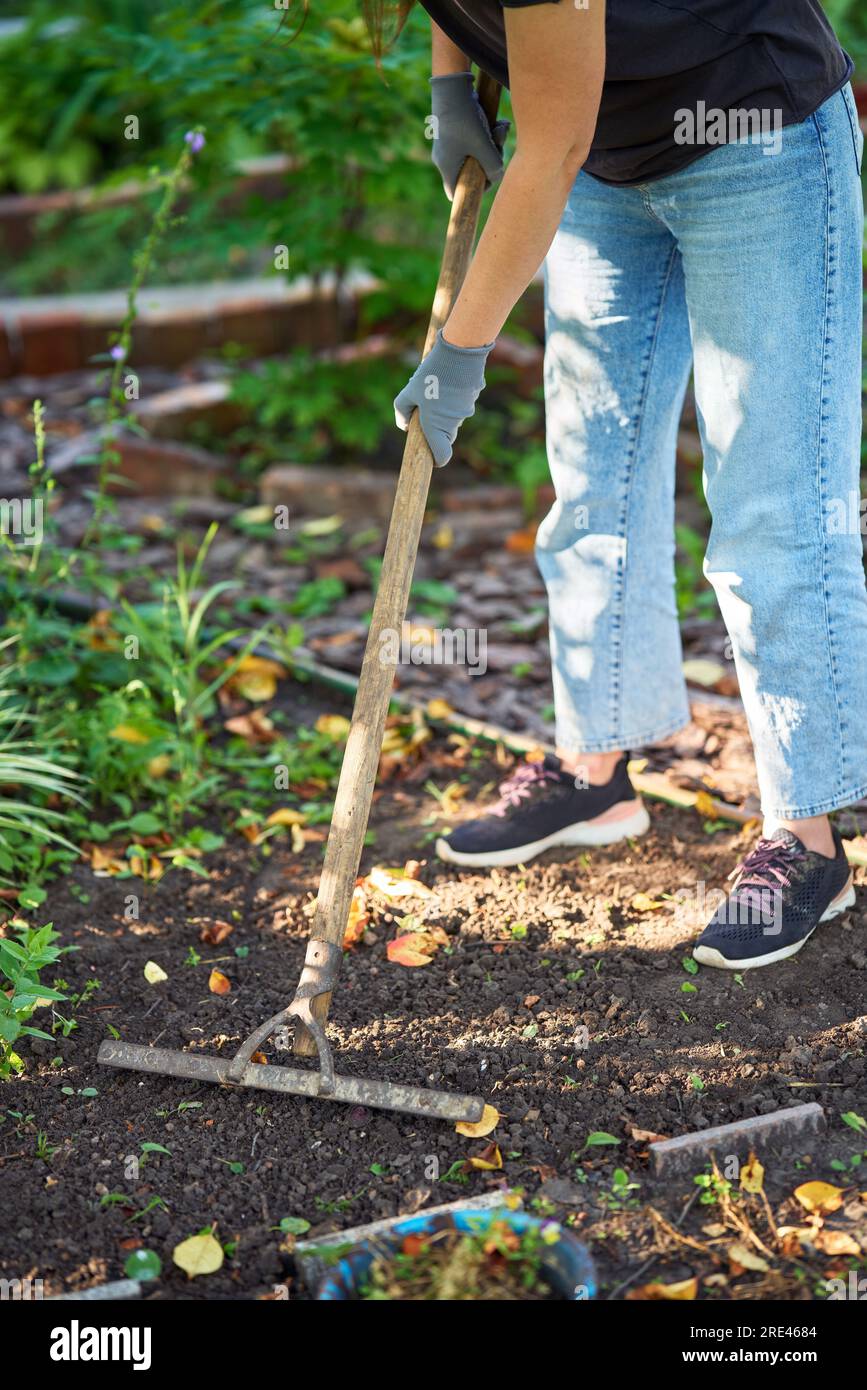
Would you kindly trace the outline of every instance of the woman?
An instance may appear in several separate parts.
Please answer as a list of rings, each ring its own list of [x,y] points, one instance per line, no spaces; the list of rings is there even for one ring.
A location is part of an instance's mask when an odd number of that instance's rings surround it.
[[[765,822],[762,840],[739,867],[734,890],[700,936],[694,955],[706,965],[741,970],[791,957],[819,925],[854,903],[852,878],[830,813],[867,794],[867,606],[858,515],[841,526],[841,505],[858,495],[861,415],[861,134],[849,82],[851,68],[816,0],[561,0],[423,0],[433,20],[434,157],[449,192],[465,155],[478,157],[492,181],[501,173],[500,130],[492,137],[473,94],[468,62],[475,60],[510,87],[518,140],[460,295],[433,349],[394,403],[402,428],[414,409],[440,466],[484,385],[485,360],[511,308],[545,259],[547,443],[557,501],[538,532],[537,555],[549,596],[558,756],[522,769],[490,811],[439,841],[440,856],[463,865],[517,864],[552,846],[610,843],[646,830],[649,820],[626,775],[626,750],[667,737],[689,721],[674,593],[673,507],[676,430],[692,369],[712,526],[704,564],[729,632],[755,752]]]

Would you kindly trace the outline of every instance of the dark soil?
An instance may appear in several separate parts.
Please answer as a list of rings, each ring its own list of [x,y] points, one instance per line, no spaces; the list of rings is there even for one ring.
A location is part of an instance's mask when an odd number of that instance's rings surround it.
[[[210,862],[208,880],[174,870],[157,887],[95,876],[84,863],[50,894],[45,913],[79,949],[64,959],[62,973],[75,992],[94,979],[101,985],[77,1010],[74,1032],[25,1046],[26,1074],[3,1086],[0,1132],[0,1268],[6,1277],[42,1277],[48,1295],[118,1278],[135,1243],[160,1254],[165,1272],[152,1297],[262,1296],[288,1281],[291,1297],[304,1296],[278,1224],[286,1216],[307,1218],[316,1235],[482,1192],[501,1182],[525,1190],[525,1200],[572,1221],[592,1243],[606,1295],[622,1296],[624,1281],[714,1276],[700,1297],[811,1297],[813,1281],[850,1262],[821,1257],[730,1278],[724,1257],[661,1234],[649,1206],[674,1225],[697,1190],[691,1175],[662,1187],[649,1176],[646,1140],[632,1138],[632,1128],[669,1136],[815,1099],[826,1109],[829,1134],[797,1150],[765,1155],[768,1192],[780,1223],[800,1224],[793,1187],[815,1176],[848,1188],[845,1207],[832,1218],[867,1246],[867,1203],[858,1200],[858,1180],[832,1168],[867,1145],[839,1116],[867,1112],[864,906],[822,928],[800,957],[741,977],[703,969],[693,978],[681,964],[702,921],[701,891],[719,888],[745,847],[734,829],[710,834],[696,814],[651,803],[652,830],[635,844],[561,859],[550,853],[522,870],[461,874],[435,860],[429,840],[445,824],[423,783],[461,777],[442,741],[427,746],[427,764],[378,793],[362,870],[416,858],[434,897],[390,902],[372,895],[369,941],[348,951],[330,1017],[341,1072],[480,1093],[502,1113],[493,1136],[470,1141],[442,1123],[248,1091],[241,1092],[98,1068],[95,1055],[111,1024],[125,1040],[226,1052],[291,997],[301,965],[325,831],[293,854],[287,836],[256,850],[239,836]],[[423,969],[389,963],[385,944],[406,911],[444,929],[451,942]],[[190,1282],[170,1261],[174,1244],[210,1225],[233,1252],[219,1273]],[[467,762],[471,786],[463,806],[505,773],[489,747],[481,759]],[[454,1174],[453,1166],[493,1141],[502,1153],[503,1171]],[[714,1208],[693,1203],[682,1228],[705,1245],[702,1224],[719,1219]],[[218,919],[234,924],[230,937],[216,948],[201,944],[201,927]],[[639,1185],[620,1201],[610,1194],[617,1166]],[[210,994],[207,980],[214,964],[232,981],[229,995]],[[619,1146],[583,1148],[594,1130],[615,1135]],[[166,982],[150,986],[142,973],[151,959],[167,973]],[[134,1161],[143,1142],[166,1146],[137,1170]],[[300,720],[322,696],[313,690],[295,700]],[[123,916],[128,893],[142,895],[138,920]],[[664,904],[650,911],[632,904],[638,892]],[[38,1132],[55,1151],[46,1159],[36,1157]],[[158,1196],[165,1204],[137,1217]],[[129,1200],[102,1204],[114,1192]]]

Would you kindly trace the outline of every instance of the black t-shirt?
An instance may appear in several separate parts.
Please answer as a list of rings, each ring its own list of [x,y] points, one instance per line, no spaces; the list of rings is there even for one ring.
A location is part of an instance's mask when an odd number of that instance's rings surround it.
[[[852,62],[841,48],[817,0],[608,0],[606,28],[606,74],[594,140],[585,169],[603,181],[615,184],[638,184],[670,174],[699,158],[720,138],[712,134],[706,143],[684,142],[683,111],[700,112],[704,128],[712,122],[713,112],[759,112],[775,128],[804,121],[852,76]],[[503,8],[518,8],[561,0],[421,0],[431,17],[469,58],[504,84],[508,85]]]

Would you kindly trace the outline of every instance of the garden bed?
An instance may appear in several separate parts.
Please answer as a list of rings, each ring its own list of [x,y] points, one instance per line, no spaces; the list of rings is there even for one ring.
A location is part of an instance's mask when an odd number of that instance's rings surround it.
[[[719,1207],[694,1201],[682,1228],[701,1250],[670,1234],[705,1169],[664,1185],[649,1176],[648,1141],[815,1099],[826,1109],[829,1134],[765,1156],[766,1186],[779,1224],[799,1225],[793,1189],[811,1178],[829,1179],[845,1191],[831,1225],[867,1244],[867,1213],[851,1163],[866,1141],[841,1115],[864,1114],[867,1084],[863,906],[826,927],[795,961],[742,976],[683,968],[700,921],[690,906],[698,885],[721,886],[741,848],[735,830],[711,833],[695,813],[652,804],[652,832],[632,846],[559,860],[551,853],[523,870],[458,874],[432,857],[429,839],[449,821],[424,782],[465,787],[452,815],[469,814],[474,796],[503,775],[508,754],[435,740],[425,745],[417,764],[394,768],[376,799],[362,871],[419,860],[420,895],[390,899],[367,884],[367,940],[349,948],[330,1018],[340,1069],[350,1074],[478,1092],[501,1113],[493,1133],[472,1141],[443,1125],[330,1104],[218,1089],[100,1069],[94,1058],[111,1025],[125,1040],[229,1052],[252,1027],[289,1000],[301,965],[326,829],[307,829],[294,850],[285,834],[257,847],[240,834],[207,860],[208,878],[171,870],[159,885],[95,874],[83,863],[50,892],[39,913],[62,924],[64,944],[79,947],[61,963],[72,994],[92,990],[72,1012],[77,1027],[22,1047],[28,1070],[4,1087],[0,1151],[2,1274],[44,1279],[46,1295],[118,1278],[136,1244],[161,1255],[164,1273],[149,1296],[305,1295],[290,1266],[293,1237],[279,1227],[286,1217],[324,1233],[507,1185],[523,1189],[529,1208],[569,1219],[592,1245],[606,1297],[656,1257],[650,1277],[669,1283],[698,1277],[700,1298],[807,1297],[832,1268],[846,1272],[858,1262],[815,1252],[787,1258],[776,1250],[765,1271],[733,1270],[724,1236],[708,1237],[701,1228],[720,1221]],[[190,1282],[170,1262],[176,1243],[211,1225],[232,1253],[219,1272]],[[388,944],[406,913],[447,940],[424,968],[408,969],[388,958]],[[295,726],[312,725],[322,712],[345,713],[339,703],[288,683],[280,701]],[[208,989],[211,969],[224,972],[232,988],[221,996]],[[202,941],[218,921],[232,928],[216,946]],[[143,971],[152,960],[168,978],[151,986]],[[139,918],[124,917],[130,892],[141,895]],[[473,1157],[501,1166],[460,1169]],[[600,1131],[618,1143],[587,1144]],[[679,906],[667,895],[689,890]]]

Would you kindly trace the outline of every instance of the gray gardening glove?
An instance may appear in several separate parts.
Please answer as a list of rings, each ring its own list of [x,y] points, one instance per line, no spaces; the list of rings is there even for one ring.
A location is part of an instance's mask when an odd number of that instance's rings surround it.
[[[463,348],[448,343],[439,331],[432,348],[393,403],[398,427],[407,431],[413,410],[417,408],[422,431],[434,457],[435,466],[443,467],[452,456],[452,446],[463,421],[474,414],[476,400],[485,384],[484,373],[487,357],[494,343],[476,348]]]
[[[433,142],[432,160],[441,174],[445,192],[452,201],[461,167],[468,156],[475,157],[486,174],[489,186],[499,180],[504,172],[502,149],[511,122],[500,119],[491,127],[478,99],[471,73],[463,72],[431,78],[432,109],[437,135]]]

